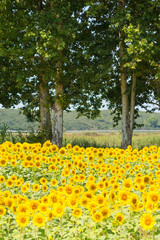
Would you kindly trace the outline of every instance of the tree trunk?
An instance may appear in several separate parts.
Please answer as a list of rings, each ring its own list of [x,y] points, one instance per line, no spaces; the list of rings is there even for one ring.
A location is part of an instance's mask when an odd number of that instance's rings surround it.
[[[135,104],[136,88],[136,74],[137,73],[133,72],[132,77],[132,81],[131,96],[130,111],[130,134],[131,146],[132,144],[132,139],[134,124],[134,120]]]
[[[55,97],[55,102],[53,107],[54,113],[53,131],[52,138],[52,143],[57,145],[58,147],[62,147],[63,135],[63,110],[60,104],[56,98]],[[56,91],[55,95],[57,96],[61,93],[63,88],[62,89],[62,85],[58,84],[56,84],[56,89],[55,89]]]
[[[130,120],[129,107],[129,103],[127,91],[127,85],[126,78],[124,73],[121,73],[121,89],[122,105],[122,140],[121,147],[125,149],[126,149],[128,145],[131,145],[130,130]]]
[[[53,120],[53,128],[52,139],[52,143],[57,145],[59,148],[62,147],[63,137],[63,109],[58,98],[63,94],[63,86],[61,82],[60,84],[60,79],[61,65],[60,60],[57,65],[57,76],[55,90],[55,102],[53,106],[54,115]]]
[[[44,135],[44,140],[52,140],[52,128],[50,115],[49,102],[49,93],[48,82],[44,80],[42,76],[38,76],[39,78],[40,83],[39,87],[39,91],[40,107],[40,116],[41,130]]]
[[[129,105],[129,101],[127,89],[126,71],[124,67],[123,55],[124,53],[124,38],[123,23],[119,31],[119,50],[120,66],[120,70],[121,88],[122,108],[122,140],[121,147],[125,149],[127,148],[127,146],[131,144],[130,133],[130,122]],[[119,0],[119,5],[120,9],[124,9],[125,7],[125,1],[123,0]]]

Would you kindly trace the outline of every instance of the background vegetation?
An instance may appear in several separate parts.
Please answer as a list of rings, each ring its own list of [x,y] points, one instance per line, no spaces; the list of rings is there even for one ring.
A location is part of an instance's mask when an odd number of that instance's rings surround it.
[[[77,114],[75,111],[69,112],[64,112],[64,131],[63,146],[66,146],[67,143],[71,143],[73,146],[78,145],[82,147],[106,147],[121,148],[121,126],[119,125],[113,128],[113,123],[112,116],[109,110],[101,110],[101,116],[93,120],[89,120],[83,116],[77,119]],[[19,142],[31,142],[29,143],[38,142],[43,142],[44,136],[38,130],[38,122],[28,122],[26,117],[22,114],[19,114],[19,109],[0,109],[0,144],[8,140],[14,143]],[[141,149],[145,146],[155,145],[158,146],[160,145],[160,132],[152,132],[155,130],[160,130],[160,113],[152,113],[140,112],[140,117],[137,123],[145,125],[140,128],[136,128],[142,130],[151,130],[147,132],[134,132],[133,137],[133,148]],[[109,130],[112,131],[107,133],[103,132],[97,132],[100,130]],[[8,132],[8,130],[16,130],[16,133],[12,132]],[[24,131],[29,131],[26,133],[22,132]],[[119,130],[115,133],[114,130]]]
[[[84,116],[77,118],[77,112],[73,111],[69,112],[64,111],[64,131],[81,130],[120,130],[121,128],[121,124],[115,127],[113,127],[113,119],[110,110],[101,110],[100,115],[101,116],[93,120],[88,118]],[[5,124],[6,125],[8,129],[13,130],[27,131],[31,128],[35,130],[39,129],[38,128],[38,122],[29,122],[24,114],[19,114],[19,110],[17,109],[0,109],[0,129],[3,129]],[[135,128],[137,129],[146,130],[160,130],[160,113],[152,113],[140,112],[140,116],[137,120],[138,125],[139,124],[143,124],[143,126]]]

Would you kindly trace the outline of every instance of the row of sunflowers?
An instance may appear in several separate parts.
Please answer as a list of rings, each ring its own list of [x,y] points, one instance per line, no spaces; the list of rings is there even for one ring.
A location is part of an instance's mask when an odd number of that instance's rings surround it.
[[[18,143],[14,144],[8,141],[0,145],[0,239],[75,239],[94,240],[98,239],[102,240],[113,239],[160,239],[160,191],[160,147],[152,146],[143,148],[142,150],[134,149],[130,146],[125,150],[116,148],[83,148],[76,145],[72,147],[70,143],[59,149],[56,145],[52,145],[50,141],[46,141],[42,146],[40,143],[31,144],[27,143]]]

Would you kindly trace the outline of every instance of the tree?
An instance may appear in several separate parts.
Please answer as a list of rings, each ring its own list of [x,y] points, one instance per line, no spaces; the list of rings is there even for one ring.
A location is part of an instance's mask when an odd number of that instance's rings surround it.
[[[60,147],[62,146],[63,126],[63,110],[69,110],[71,104],[75,106],[76,110],[81,114],[85,114],[89,117],[95,117],[99,112],[99,108],[101,105],[101,98],[98,96],[101,90],[100,80],[97,84],[96,80],[98,76],[94,76],[95,72],[91,66],[94,61],[86,56],[85,51],[86,45],[82,44],[78,46],[81,41],[82,33],[81,25],[79,24],[80,14],[84,5],[83,1],[46,1],[16,1],[14,7],[16,9],[15,13],[17,17],[21,15],[22,9],[24,10],[21,22],[21,43],[19,51],[19,58],[17,61],[19,68],[19,72],[17,76],[19,86],[21,87],[21,99],[24,105],[22,110],[31,121],[40,117],[41,129],[47,132],[47,138],[51,140],[51,128],[50,111],[52,108],[54,112],[52,142],[56,144]]]
[[[111,59],[112,63],[107,66],[105,60],[103,62],[101,67],[107,71],[101,75],[100,78],[104,78],[105,88],[103,88],[102,94],[105,99],[109,100],[109,107],[114,115],[114,122],[116,125],[121,118],[122,120],[122,148],[127,148],[127,146],[132,144],[132,137],[133,129],[136,125],[135,120],[138,116],[138,110],[139,106],[147,108],[146,104],[153,101],[153,89],[150,83],[155,76],[154,65],[157,59],[156,50],[158,47],[158,31],[155,30],[159,15],[159,8],[158,1],[130,1],[120,0],[116,2],[110,1],[102,1],[100,0],[95,2],[89,1],[87,13],[89,23],[88,28],[92,29],[95,41],[95,45],[99,45],[99,53],[101,50],[101,58],[105,59],[105,50],[107,53],[109,48],[104,47],[104,41],[108,42],[111,36],[110,48],[112,55]],[[101,25],[101,31],[99,28]]]
[[[119,47],[120,51],[120,59],[122,59],[122,70],[120,64],[121,80],[122,108],[122,147],[125,148],[132,143],[132,136],[134,124],[134,118],[135,104],[137,104],[138,91],[136,91],[136,84],[139,80],[145,85],[140,85],[141,93],[142,95],[143,93],[144,86],[147,85],[146,91],[147,89],[148,95],[152,91],[150,86],[150,82],[154,75],[151,64],[150,63],[152,59],[155,59],[154,49],[154,43],[156,46],[155,37],[154,23],[158,18],[158,10],[157,6],[154,1],[146,1],[146,5],[142,2],[136,4],[128,1],[127,6],[128,10],[125,17],[129,19],[129,24],[124,24],[121,28],[123,32],[124,36],[123,43],[127,51],[123,54],[121,51],[121,47]],[[128,72],[132,78],[130,94],[130,100],[126,99],[129,97],[127,79],[125,81],[123,76],[124,72],[127,77]],[[151,97],[146,97],[142,98],[141,105],[151,102]],[[125,8],[125,2],[120,0],[120,8]],[[143,11],[147,4],[148,11]],[[150,19],[150,14],[153,10],[154,13]],[[121,37],[120,42],[121,44]],[[150,81],[147,80],[150,79]]]
[[[17,83],[16,76],[18,69],[14,67],[18,53],[17,55],[17,50],[19,47],[20,42],[19,41],[18,35],[19,27],[17,26],[12,22],[14,14],[11,3],[8,1],[4,1],[2,0],[0,4],[0,70],[0,103],[1,105],[8,108],[17,104],[20,102],[20,96],[18,93],[20,89]],[[17,18],[14,19],[17,21]]]

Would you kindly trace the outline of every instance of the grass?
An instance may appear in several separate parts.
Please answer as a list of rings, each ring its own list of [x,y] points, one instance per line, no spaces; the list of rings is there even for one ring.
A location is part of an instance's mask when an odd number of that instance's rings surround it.
[[[98,147],[105,148],[107,147],[112,148],[120,148],[121,146],[121,132],[110,132],[106,133],[98,132],[89,132],[84,131],[80,132],[64,132],[63,141],[63,146],[67,146],[67,143],[71,143],[73,147],[74,146],[77,145],[81,147],[91,147],[100,148]],[[160,146],[160,132],[154,132],[148,131],[150,132],[134,132],[133,134],[132,143],[132,147],[135,148],[141,149],[146,146],[157,145],[155,146]],[[0,132],[0,144],[4,142],[5,141],[10,141],[14,143],[19,142],[23,143],[24,142],[34,143],[35,142],[40,142],[40,137],[41,137],[42,142],[44,136],[40,136],[37,135],[32,131],[29,133],[17,132],[19,133],[11,133],[6,131],[6,129],[2,129]],[[46,140],[45,138],[44,141]]]
[[[82,147],[107,147],[120,148],[121,144],[121,133],[119,132],[102,133],[94,132],[80,132],[78,133],[64,133],[64,145],[68,144],[66,143],[71,143],[74,147],[74,145],[78,145]],[[135,132],[137,133],[133,133],[132,145],[134,149],[135,148],[141,149],[145,146],[149,146],[153,145],[160,146],[160,132]]]

